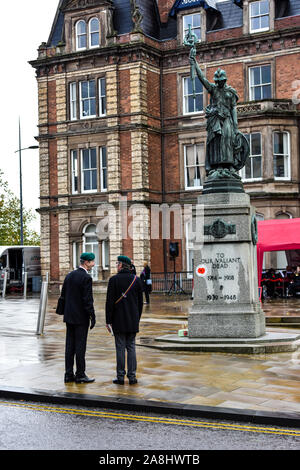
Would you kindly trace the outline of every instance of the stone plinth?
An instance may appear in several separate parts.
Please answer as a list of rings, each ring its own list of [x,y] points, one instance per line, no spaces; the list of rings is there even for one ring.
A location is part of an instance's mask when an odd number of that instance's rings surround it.
[[[214,352],[237,354],[269,354],[283,352],[290,352],[297,351],[300,345],[300,333],[295,331],[288,331],[287,329],[284,331],[277,332],[272,331],[268,331],[262,336],[258,338],[198,338],[180,337],[174,334],[169,334],[158,337],[154,339],[148,338],[141,338],[137,340],[137,345],[156,349],[164,351],[187,352],[206,352],[210,353]]]
[[[204,215],[204,236],[203,243],[194,246],[194,301],[189,313],[188,322],[188,337],[193,338],[256,338],[265,334],[265,322],[264,313],[261,308],[258,296],[257,267],[256,260],[256,224],[254,208],[250,204],[250,197],[244,193],[218,193],[201,195],[198,199],[198,205],[203,205]]]

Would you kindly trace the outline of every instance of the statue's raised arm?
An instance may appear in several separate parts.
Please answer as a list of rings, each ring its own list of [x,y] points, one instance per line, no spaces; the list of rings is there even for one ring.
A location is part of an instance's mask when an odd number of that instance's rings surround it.
[[[194,54],[192,54],[192,49],[190,55],[190,60],[191,68],[195,68],[194,69],[196,72],[199,79],[208,92],[211,93],[212,88],[212,84],[207,80],[198,63]]]

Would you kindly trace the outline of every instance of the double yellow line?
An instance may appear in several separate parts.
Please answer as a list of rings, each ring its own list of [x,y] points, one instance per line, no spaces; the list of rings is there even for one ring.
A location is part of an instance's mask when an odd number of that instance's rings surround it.
[[[25,403],[8,402],[0,401],[0,405],[11,407],[19,407],[39,411],[64,414],[75,415],[112,419],[118,419],[152,423],[159,424],[169,424],[181,426],[185,426],[225,430],[261,433],[289,436],[300,437],[300,430],[284,429],[279,429],[271,427],[266,427],[224,423],[216,423],[201,421],[161,417],[150,417],[142,415],[137,415],[115,412],[88,410],[80,410],[69,408],[58,407]]]

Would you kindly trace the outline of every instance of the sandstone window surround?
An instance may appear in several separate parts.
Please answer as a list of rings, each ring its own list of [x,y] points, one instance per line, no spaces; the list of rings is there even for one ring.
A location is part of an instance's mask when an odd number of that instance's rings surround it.
[[[80,51],[88,49],[92,49],[100,46],[100,23],[98,17],[93,17],[87,22],[82,19],[76,22],[75,26],[76,42],[76,51]]]
[[[99,78],[87,79],[69,83],[69,117],[71,121],[81,119],[87,119],[106,116],[106,77],[101,77]]]
[[[71,171],[71,188],[72,194],[92,193],[101,192],[107,192],[108,188],[107,181],[107,150],[105,146],[100,147],[92,147],[73,149],[71,151],[71,163],[70,167]]]

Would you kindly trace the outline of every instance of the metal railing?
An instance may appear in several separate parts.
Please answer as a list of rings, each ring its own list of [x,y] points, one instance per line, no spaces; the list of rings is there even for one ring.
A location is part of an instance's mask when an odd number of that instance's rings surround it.
[[[192,271],[182,271],[180,272],[169,272],[165,273],[161,272],[151,272],[152,286],[152,292],[180,293],[192,294],[193,284]]]

